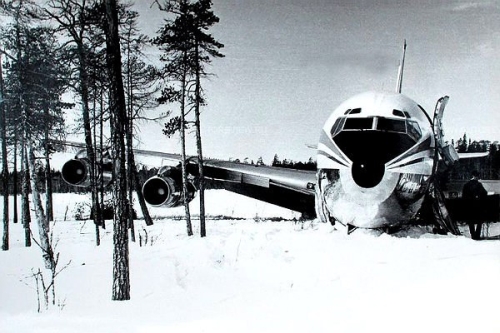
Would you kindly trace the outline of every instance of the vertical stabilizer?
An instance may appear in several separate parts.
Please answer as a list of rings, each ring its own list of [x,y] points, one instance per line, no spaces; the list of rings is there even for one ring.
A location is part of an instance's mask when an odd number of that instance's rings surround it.
[[[400,63],[398,74],[397,86],[396,91],[397,93],[401,93],[402,89],[402,84],[404,68],[405,55],[406,51],[407,44],[405,38],[404,43],[403,51],[402,58],[402,59]]]

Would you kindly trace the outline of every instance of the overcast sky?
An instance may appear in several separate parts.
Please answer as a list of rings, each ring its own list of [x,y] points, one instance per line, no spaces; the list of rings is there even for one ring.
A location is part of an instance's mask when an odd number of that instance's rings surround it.
[[[264,161],[269,164],[274,154],[296,160],[304,160],[316,154],[305,144],[316,144],[323,124],[331,113],[342,101],[355,94],[368,90],[394,91],[404,38],[408,41],[403,93],[416,100],[431,114],[438,97],[450,95],[450,101],[445,112],[445,133],[448,140],[460,138],[465,132],[474,139],[500,140],[497,128],[500,123],[500,30],[500,3],[496,1],[410,1],[332,0],[214,0],[213,10],[221,21],[211,31],[215,38],[224,44],[225,58],[215,60],[210,70],[217,76],[204,83],[209,105],[203,111],[203,132],[205,156],[223,158],[264,157]],[[167,139],[162,135],[160,126],[144,126],[142,130],[143,148],[177,152],[176,139]],[[162,13],[148,7],[151,1],[136,1],[141,15],[141,23],[147,34],[154,34],[162,23]]]

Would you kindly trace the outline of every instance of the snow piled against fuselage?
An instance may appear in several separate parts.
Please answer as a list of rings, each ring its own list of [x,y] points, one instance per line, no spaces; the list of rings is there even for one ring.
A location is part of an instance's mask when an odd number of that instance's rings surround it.
[[[198,221],[194,219],[195,237],[186,237],[185,222],[167,216],[182,216],[183,210],[168,213],[154,208],[152,214],[163,217],[150,227],[144,226],[142,221],[136,221],[137,243],[130,243],[131,300],[123,302],[111,301],[112,269],[112,222],[101,232],[102,246],[95,247],[94,226],[90,221],[74,221],[70,214],[75,202],[86,199],[72,195],[57,195],[54,235],[59,240],[57,250],[60,254],[60,268],[71,260],[67,269],[61,272],[56,282],[56,292],[61,304],[37,315],[35,283],[30,276],[33,269],[43,268],[40,250],[35,247],[24,249],[24,232],[21,225],[11,225],[11,250],[0,253],[0,332],[315,332],[435,332],[499,332],[500,325],[497,312],[500,295],[500,241],[477,242],[463,236],[442,236],[425,233],[425,228],[414,229],[406,238],[356,230],[350,237],[327,224],[283,222],[269,222],[266,217],[296,217],[295,213],[223,191],[208,191],[207,196],[207,209],[210,215],[224,215],[247,218],[243,220],[209,220],[207,226],[208,236],[202,239],[198,235]],[[139,234],[144,244],[147,232],[147,245],[139,246]],[[67,208],[69,221],[62,221]],[[192,212],[198,209],[193,201]]]

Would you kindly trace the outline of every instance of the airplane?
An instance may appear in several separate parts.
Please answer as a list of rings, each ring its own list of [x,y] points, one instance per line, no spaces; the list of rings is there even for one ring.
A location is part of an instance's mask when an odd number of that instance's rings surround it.
[[[432,117],[415,101],[401,93],[406,44],[405,40],[395,92],[366,92],[348,99],[335,109],[322,128],[317,148],[317,171],[307,171],[265,166],[257,166],[228,161],[209,159],[203,161],[205,178],[219,182],[224,189],[296,211],[302,213],[305,218],[317,218],[321,221],[346,227],[349,233],[358,228],[397,228],[414,222],[428,197],[434,198],[433,209],[439,217],[437,222],[444,230],[453,234],[461,234],[456,225],[450,219],[444,203],[444,197],[435,180],[439,162],[451,165],[461,157],[444,141],[442,125],[443,113],[449,98],[445,96],[438,100]],[[156,156],[172,161],[173,165],[162,167],[157,174],[145,182],[142,189],[146,202],[153,206],[176,207],[183,204],[182,181],[180,166],[180,155],[150,151],[136,150],[136,153]],[[66,163],[62,169],[62,176],[68,183],[78,186],[88,186],[88,162],[80,156]],[[189,175],[188,200],[193,200],[197,189],[198,166],[195,158],[188,158],[187,169]]]

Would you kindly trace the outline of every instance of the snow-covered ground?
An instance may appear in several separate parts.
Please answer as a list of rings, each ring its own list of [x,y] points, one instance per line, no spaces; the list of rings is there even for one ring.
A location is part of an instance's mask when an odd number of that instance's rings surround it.
[[[225,215],[244,219],[209,220],[207,238],[186,237],[185,223],[171,216],[182,215],[182,210],[153,209],[151,214],[162,217],[151,227],[145,227],[142,221],[137,221],[137,234],[148,235],[148,245],[140,247],[138,242],[130,244],[131,283],[131,300],[123,302],[111,301],[112,255],[111,222],[102,235],[102,246],[95,247],[93,223],[74,220],[74,204],[88,199],[74,195],[57,195],[55,237],[59,240],[60,266],[72,261],[56,280],[57,296],[61,304],[38,313],[34,278],[30,277],[32,270],[43,267],[40,250],[35,247],[24,249],[24,232],[21,225],[11,225],[11,250],[0,254],[0,332],[247,332],[500,332],[500,240],[476,242],[465,236],[441,236],[428,233],[422,228],[414,228],[401,235],[378,234],[361,230],[348,236],[326,224],[297,224],[292,221],[272,222],[268,218],[279,216],[289,218],[298,217],[295,213],[224,191],[208,191],[207,208],[210,215]],[[193,201],[192,212],[196,212],[197,206]]]

